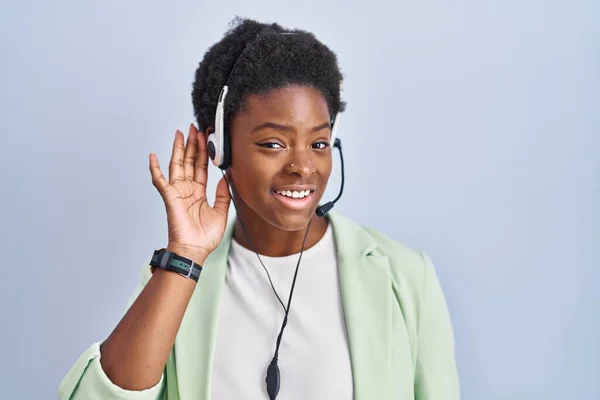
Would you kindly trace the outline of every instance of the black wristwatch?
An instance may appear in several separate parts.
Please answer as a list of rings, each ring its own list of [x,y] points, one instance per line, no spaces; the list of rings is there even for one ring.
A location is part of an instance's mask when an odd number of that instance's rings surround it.
[[[202,266],[187,258],[178,255],[165,249],[160,249],[154,251],[150,264],[151,267],[163,269],[169,271],[175,272],[185,277],[190,278],[197,282],[202,270]]]

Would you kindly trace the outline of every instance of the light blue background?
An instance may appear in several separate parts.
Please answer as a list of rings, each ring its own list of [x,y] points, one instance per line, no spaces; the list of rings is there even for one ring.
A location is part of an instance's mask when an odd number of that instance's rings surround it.
[[[405,2],[364,1],[359,3],[319,1],[185,1],[112,1],[25,1],[0,3],[0,178],[2,274],[0,280],[1,397],[9,399],[52,399],[62,377],[89,344],[102,339],[114,328],[138,280],[139,270],[154,249],[166,245],[165,211],[147,170],[147,154],[153,150],[166,167],[175,128],[185,129],[193,119],[190,94],[194,70],[209,46],[219,39],[235,14],[311,30],[337,53],[345,76],[345,97],[349,104],[338,133],[344,142],[348,186],[337,210],[433,256],[452,313],[464,399],[600,399],[600,269],[600,5],[593,1],[445,1]],[[339,165],[328,192],[333,197],[337,192]],[[214,193],[217,171],[212,169],[210,196]]]

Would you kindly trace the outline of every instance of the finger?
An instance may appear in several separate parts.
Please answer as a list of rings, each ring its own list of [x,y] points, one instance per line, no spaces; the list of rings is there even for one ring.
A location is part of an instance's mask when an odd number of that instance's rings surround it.
[[[206,186],[207,178],[208,156],[206,138],[205,132],[199,131],[197,137],[198,140],[197,145],[197,152],[195,160],[195,165],[194,180]]]
[[[151,174],[152,178],[152,182],[162,196],[164,197],[164,194],[169,184],[162,172],[160,168],[159,162],[157,156],[150,152],[149,159],[149,167]]]
[[[197,150],[197,146],[198,140],[197,131],[194,125],[190,124],[187,142],[185,149],[184,162],[184,176],[186,180],[193,180],[194,178],[195,161]]]
[[[229,189],[226,181],[223,176],[218,183],[216,191],[216,197],[215,202],[213,208],[220,213],[227,216],[231,199]]]
[[[184,154],[184,141],[183,134],[177,129],[175,136],[172,152],[171,160],[169,166],[169,182],[172,183],[176,180],[181,180],[184,176],[183,160]]]

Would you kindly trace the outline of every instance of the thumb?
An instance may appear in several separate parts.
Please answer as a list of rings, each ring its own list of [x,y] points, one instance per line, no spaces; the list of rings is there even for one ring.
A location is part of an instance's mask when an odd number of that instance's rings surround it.
[[[216,197],[215,202],[213,208],[220,213],[226,216],[228,215],[228,212],[231,198],[228,186],[224,176],[219,181],[216,190]]]

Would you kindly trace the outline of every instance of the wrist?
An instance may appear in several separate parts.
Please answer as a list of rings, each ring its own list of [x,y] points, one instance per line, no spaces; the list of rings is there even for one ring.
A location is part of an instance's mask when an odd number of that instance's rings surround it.
[[[175,273],[192,280],[198,283],[202,270],[202,264],[200,264],[200,259],[202,263],[206,258],[202,253],[185,251],[185,248],[171,246],[169,247],[155,250],[152,257],[150,264],[152,275],[158,269]]]
[[[205,251],[197,249],[193,249],[186,246],[181,246],[170,244],[165,249],[176,254],[179,256],[187,258],[193,261],[201,266],[203,266],[206,259],[209,253]]]

